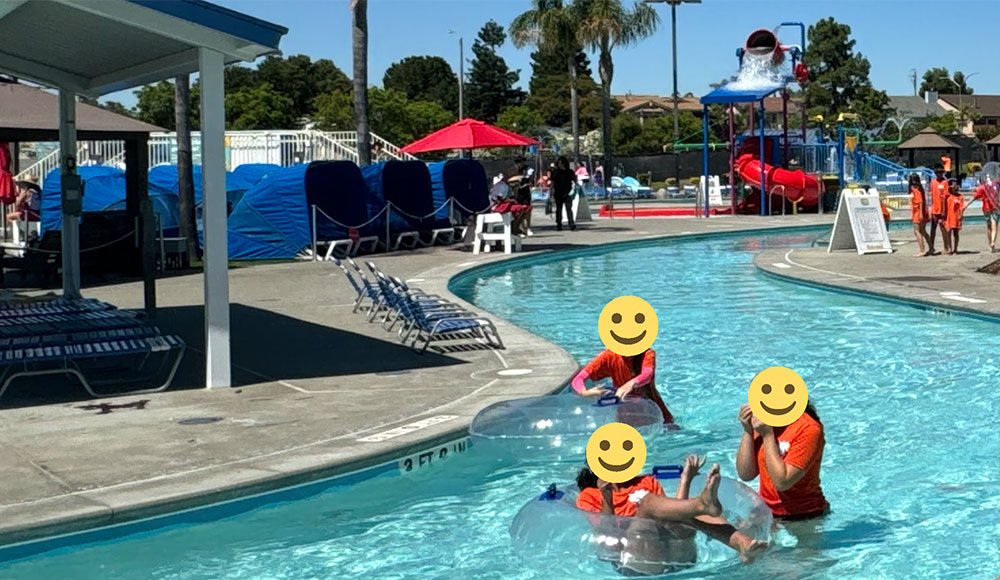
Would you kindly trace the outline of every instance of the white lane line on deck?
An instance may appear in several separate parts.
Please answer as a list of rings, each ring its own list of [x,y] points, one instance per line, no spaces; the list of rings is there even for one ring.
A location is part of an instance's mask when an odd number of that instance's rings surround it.
[[[799,263],[791,259],[790,256],[795,249],[789,249],[784,256],[785,261],[792,265],[815,271],[826,273],[831,275],[859,280],[865,280],[865,278],[863,277],[837,272],[822,269]]]
[[[987,300],[963,296],[958,292],[941,292],[940,295],[943,298],[949,299],[951,300],[969,303],[979,304],[988,302]]]
[[[460,416],[454,415],[437,415],[418,421],[360,438],[355,440],[358,442],[379,442],[394,438],[435,425],[456,419]]]
[[[420,282],[425,282],[426,280],[422,278],[413,278],[405,280],[407,283]]]
[[[792,267],[788,264],[784,263],[772,263],[773,266],[778,268],[785,269],[789,269]]]

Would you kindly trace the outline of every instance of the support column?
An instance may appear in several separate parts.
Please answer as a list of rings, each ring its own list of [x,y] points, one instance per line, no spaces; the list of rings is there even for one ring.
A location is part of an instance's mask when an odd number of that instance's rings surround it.
[[[76,94],[72,91],[60,87],[59,94],[59,121],[62,223],[61,233],[63,296],[70,299],[79,298],[81,286],[80,261],[79,216],[82,212],[82,189],[76,169],[76,157],[77,147],[75,114]]]
[[[702,195],[704,203],[704,217],[709,217],[709,179],[709,127],[710,121],[708,104],[703,105],[703,182]]]
[[[229,297],[224,128],[224,62],[222,53],[203,48],[199,52],[201,99],[200,105],[203,196],[205,325],[206,333],[206,387],[231,387],[230,313]]]
[[[126,187],[126,211],[137,225],[138,230],[136,238],[139,242],[135,257],[135,271],[139,272],[143,278],[144,304],[145,311],[151,315],[155,312],[156,302],[154,267],[155,257],[155,216],[148,195],[148,136],[144,134],[125,141]]]
[[[730,104],[728,112],[729,130],[729,180],[731,199],[732,216],[736,216],[737,208],[735,182],[735,159],[736,155],[735,146],[734,104]]]
[[[767,212],[768,208],[767,181],[765,157],[765,112],[764,101],[762,98],[760,102],[759,121],[760,125],[759,130],[760,179],[761,193],[761,216],[769,215]]]

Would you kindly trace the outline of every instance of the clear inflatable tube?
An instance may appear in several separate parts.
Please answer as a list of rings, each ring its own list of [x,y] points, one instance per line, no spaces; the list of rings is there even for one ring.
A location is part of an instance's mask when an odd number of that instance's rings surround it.
[[[488,447],[494,452],[507,451],[517,455],[519,459],[539,459],[578,458],[584,456],[586,444],[594,430],[607,423],[622,422],[635,427],[647,442],[663,431],[662,415],[658,407],[649,399],[635,398],[619,399],[611,395],[599,399],[583,397],[573,394],[562,394],[518,399],[496,403],[480,411],[472,421],[469,430],[477,446]]]
[[[517,514],[509,528],[513,546],[519,557],[554,575],[605,575],[616,572],[623,565],[633,566],[655,575],[682,570],[695,566],[738,562],[738,554],[733,550],[681,523],[664,523],[637,517],[623,517],[586,511],[575,507],[577,492],[576,484],[559,489],[554,487],[525,504]],[[770,510],[754,490],[734,479],[723,477],[720,483],[719,498],[723,508],[723,516],[738,530],[755,539],[769,540],[773,521]],[[697,495],[704,486],[705,476],[699,475],[692,481],[691,496]],[[676,489],[676,481],[661,481],[665,493],[671,497]]]

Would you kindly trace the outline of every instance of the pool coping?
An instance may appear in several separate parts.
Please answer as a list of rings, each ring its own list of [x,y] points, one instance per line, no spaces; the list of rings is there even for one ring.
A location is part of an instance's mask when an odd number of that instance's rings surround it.
[[[277,502],[304,498],[329,489],[399,472],[398,460],[430,448],[449,445],[468,436],[469,421],[462,421],[428,432],[427,436],[395,445],[366,457],[341,463],[307,466],[297,471],[254,476],[234,485],[204,489],[194,493],[118,507],[111,510],[68,509],[59,517],[50,517],[31,526],[11,527],[0,533],[0,565],[61,548],[108,540],[124,535],[152,531],[169,526],[211,521]],[[800,232],[829,227],[828,224],[786,224],[748,223],[739,228],[705,232],[655,234],[618,241],[602,242],[564,249],[546,250],[537,253],[505,256],[492,255],[491,260],[473,265],[448,263],[427,270],[428,280],[422,287],[461,303],[470,304],[452,291],[453,285],[464,277],[481,276],[493,269],[524,267],[536,263],[611,252],[660,243],[666,240],[688,240],[734,237],[757,233],[767,234]],[[504,319],[496,313],[487,311],[496,320],[515,327],[532,339],[557,350],[577,368],[576,361],[560,346]],[[557,384],[545,386],[544,392],[554,393],[564,389],[573,372]]]

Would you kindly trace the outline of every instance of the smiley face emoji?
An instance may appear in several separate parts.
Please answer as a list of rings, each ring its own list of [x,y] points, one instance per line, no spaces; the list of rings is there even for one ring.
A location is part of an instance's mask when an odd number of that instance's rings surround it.
[[[781,427],[791,424],[801,416],[808,403],[808,392],[805,382],[795,371],[785,367],[775,366],[766,369],[757,374],[751,382],[748,392],[748,402],[755,417],[763,423],[773,427]]]
[[[598,320],[598,329],[601,340],[608,349],[622,356],[634,356],[642,353],[651,347],[658,333],[658,318],[650,304],[643,299],[633,296],[621,296],[609,302],[602,311]]]
[[[588,464],[592,472],[601,479],[613,483],[621,483],[629,480],[640,474],[645,463],[647,454],[645,442],[639,432],[630,425],[616,422],[605,424],[593,432],[586,446],[586,455]]]

